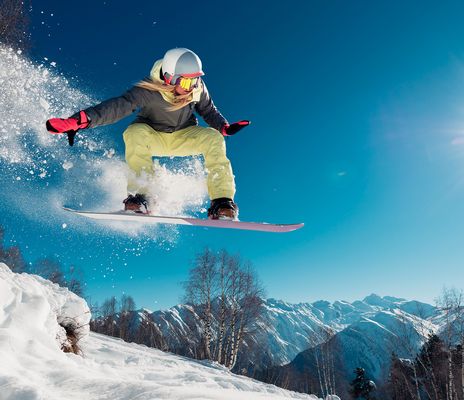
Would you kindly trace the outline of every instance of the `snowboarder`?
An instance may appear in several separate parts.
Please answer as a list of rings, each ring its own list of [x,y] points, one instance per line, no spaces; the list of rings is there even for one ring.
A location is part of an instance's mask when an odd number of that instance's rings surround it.
[[[200,58],[191,50],[184,48],[176,48],[167,51],[162,60],[156,61],[148,77],[144,79],[122,95],[105,101],[97,105],[78,112],[67,119],[53,118],[46,121],[46,127],[50,133],[58,134],[71,132],[73,134],[79,130],[114,123],[139,109],[137,117],[128,127],[123,134],[125,145],[125,159],[130,169],[134,171],[137,178],[144,174],[153,172],[152,156],[185,156],[202,154],[205,161],[208,191],[211,201],[207,216],[212,219],[237,219],[238,208],[233,199],[235,192],[235,182],[230,162],[227,157],[224,136],[233,135],[251,122],[244,120],[230,124],[216,108],[201,77],[204,75]],[[125,210],[140,213],[149,213],[148,187],[140,184],[139,179],[128,178],[128,197],[123,201]],[[194,112],[201,116],[210,127],[199,127]]]

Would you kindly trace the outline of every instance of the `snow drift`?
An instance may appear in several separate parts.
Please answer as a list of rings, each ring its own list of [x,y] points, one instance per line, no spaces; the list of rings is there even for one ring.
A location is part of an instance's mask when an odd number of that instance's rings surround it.
[[[6,265],[0,263],[0,352],[2,361],[0,365],[0,396],[2,400],[35,399],[51,400],[58,399],[170,399],[235,399],[317,399],[316,397],[292,392],[247,378],[235,375],[221,366],[205,362],[190,360],[157,350],[88,332],[90,313],[86,302],[66,289],[34,275],[12,273]],[[67,342],[64,326],[73,328],[80,338],[81,355],[63,352],[62,348]]]
[[[86,302],[66,289],[52,283],[38,276],[23,274],[13,274],[5,264],[0,263],[0,351],[2,362],[0,366],[0,374],[1,398],[42,398],[40,393],[42,389],[34,388],[36,382],[41,379],[41,373],[47,374],[47,365],[53,369],[59,370],[63,362],[67,362],[68,358],[63,351],[71,346],[66,330],[74,332],[77,338],[82,338],[88,335],[89,331],[90,312]]]

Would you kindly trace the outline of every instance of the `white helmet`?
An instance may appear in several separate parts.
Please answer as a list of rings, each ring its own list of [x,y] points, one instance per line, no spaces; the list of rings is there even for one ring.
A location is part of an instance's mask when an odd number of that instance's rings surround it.
[[[199,57],[191,50],[184,48],[176,48],[167,51],[163,59],[161,68],[165,82],[169,84],[176,82],[178,78],[182,77],[193,78],[205,75],[202,69],[202,63]]]

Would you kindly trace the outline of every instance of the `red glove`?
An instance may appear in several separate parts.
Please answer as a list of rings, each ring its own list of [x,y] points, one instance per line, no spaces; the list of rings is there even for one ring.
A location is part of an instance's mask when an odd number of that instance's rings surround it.
[[[66,119],[57,118],[53,118],[46,121],[46,127],[49,132],[53,134],[60,134],[71,131],[75,133],[80,129],[84,129],[87,128],[90,122],[89,119],[84,111],[80,111],[71,117]]]
[[[222,127],[221,133],[225,136],[230,136],[236,134],[237,132],[250,124],[250,121],[246,120],[241,120],[241,121],[230,124],[231,125],[227,124]]]

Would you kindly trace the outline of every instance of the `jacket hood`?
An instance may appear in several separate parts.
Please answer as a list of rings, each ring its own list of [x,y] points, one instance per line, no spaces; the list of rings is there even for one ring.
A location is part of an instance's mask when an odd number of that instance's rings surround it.
[[[150,72],[150,78],[154,81],[159,83],[163,83],[163,81],[160,77],[160,73],[163,59],[160,60],[157,60],[154,64]]]

